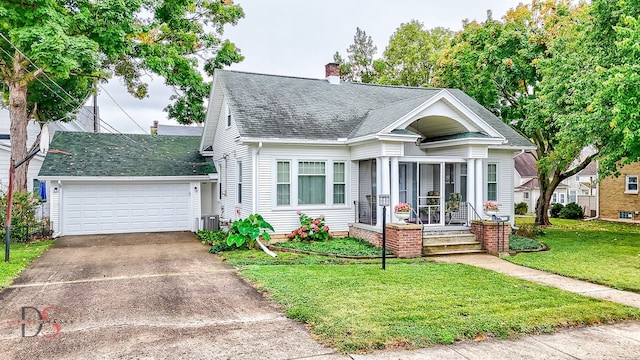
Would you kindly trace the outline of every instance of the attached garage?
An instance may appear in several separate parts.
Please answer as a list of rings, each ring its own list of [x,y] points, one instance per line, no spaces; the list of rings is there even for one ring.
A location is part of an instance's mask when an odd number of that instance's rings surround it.
[[[192,226],[190,190],[190,183],[133,183],[127,182],[120,184],[99,183],[79,184],[70,183],[62,188],[63,219],[62,228],[66,235],[105,233],[149,232],[191,230]]]
[[[51,219],[54,235],[70,235],[176,231],[198,231],[202,203],[201,184],[216,182],[217,178],[214,167],[198,154],[199,137],[104,134],[57,132],[51,144],[38,178],[48,181],[52,193],[50,197]]]

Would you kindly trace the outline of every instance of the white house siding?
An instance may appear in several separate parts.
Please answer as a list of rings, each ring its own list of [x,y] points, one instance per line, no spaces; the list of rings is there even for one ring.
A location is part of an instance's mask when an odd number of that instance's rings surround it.
[[[499,207],[499,215],[509,215],[513,222],[514,214],[514,182],[513,171],[514,167],[513,152],[509,150],[489,150],[489,157],[483,161],[484,183],[483,188],[483,198],[486,202],[487,196],[487,164],[493,163],[497,164],[497,169],[498,191],[497,195]]]
[[[276,234],[287,234],[301,225],[297,213],[298,209],[309,216],[315,217],[323,215],[331,231],[348,231],[348,223],[354,222],[354,213],[353,204],[355,184],[357,184],[357,171],[349,157],[350,153],[349,148],[345,146],[333,147],[319,147],[304,146],[304,155],[300,155],[300,146],[283,146],[265,145],[261,150],[259,157],[258,170],[259,175],[258,192],[258,211],[274,228]],[[293,169],[296,162],[301,160],[318,161],[327,161],[327,188],[332,187],[332,161],[344,161],[346,166],[346,193],[344,205],[310,205],[298,206],[294,205],[278,207],[276,203],[276,163],[279,160],[291,161],[291,193],[296,195],[297,183]],[[331,192],[326,194],[331,200]]]
[[[351,160],[358,160],[373,159],[378,157],[382,155],[383,151],[382,144],[378,141],[364,144],[359,144],[351,147]]]

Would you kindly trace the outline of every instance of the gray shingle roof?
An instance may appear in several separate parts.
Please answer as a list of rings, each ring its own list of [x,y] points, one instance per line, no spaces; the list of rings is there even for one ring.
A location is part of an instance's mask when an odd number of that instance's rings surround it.
[[[157,127],[157,135],[169,135],[192,136],[201,136],[203,132],[203,126],[196,126],[174,125],[165,125],[159,124]]]
[[[215,168],[208,163],[198,152],[200,138],[191,136],[157,136],[138,134],[86,133],[77,132],[56,132],[38,176],[192,176],[205,175],[216,172]]]
[[[341,138],[353,138],[377,133],[442,90],[437,88],[426,88],[376,85],[344,82],[338,85],[331,84],[323,79],[312,79],[260,74],[222,70],[216,70],[216,79],[220,84],[228,101],[232,116],[242,137],[285,139],[311,139],[334,140]],[[509,141],[509,145],[524,146],[532,146],[529,142],[494,115],[461,91],[451,89],[449,92],[501,134]]]

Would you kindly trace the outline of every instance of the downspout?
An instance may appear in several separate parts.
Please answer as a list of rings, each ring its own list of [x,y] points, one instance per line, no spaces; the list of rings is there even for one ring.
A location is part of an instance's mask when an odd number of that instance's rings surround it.
[[[252,175],[253,179],[252,184],[252,195],[253,199],[252,204],[252,213],[255,214],[258,212],[259,193],[258,192],[258,163],[259,155],[261,151],[263,144],[262,142],[259,142],[258,148],[253,151],[252,168]],[[268,249],[259,239],[256,239],[256,242],[263,251],[267,254],[275,258],[277,254]]]
[[[61,216],[61,212],[62,200],[61,202],[62,194],[62,184],[60,180],[57,181],[58,193],[58,232],[51,235],[54,239],[55,238],[59,237],[62,233],[61,220],[60,222]]]

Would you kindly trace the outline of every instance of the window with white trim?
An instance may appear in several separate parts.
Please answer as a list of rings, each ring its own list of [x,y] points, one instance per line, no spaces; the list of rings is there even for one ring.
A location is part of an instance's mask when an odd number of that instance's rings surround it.
[[[498,186],[497,179],[497,164],[493,163],[489,163],[487,166],[487,200],[492,201],[497,201]]]
[[[286,205],[290,205],[291,191],[291,163],[288,161],[278,161],[276,166],[277,166],[276,193],[277,201],[278,206]]]
[[[577,202],[577,191],[575,190],[570,190],[569,193],[569,202]]]
[[[530,194],[528,191],[523,193],[523,197],[526,201],[527,200],[530,198]]]
[[[311,205],[326,204],[326,163],[318,161],[300,161],[298,164],[298,205]]]
[[[333,162],[333,204],[345,204],[346,198],[346,180],[345,171],[346,167],[344,162]]]
[[[562,204],[566,204],[566,194],[564,193],[559,193],[559,200],[560,198],[559,202]]]
[[[634,194],[638,194],[638,175],[627,175],[625,181],[625,193]]]
[[[226,122],[226,126],[229,127],[231,126],[231,114],[229,105],[225,101],[225,112]]]
[[[557,202],[558,196],[558,194],[554,192],[552,195],[550,203],[551,201],[552,205],[553,203],[557,203],[558,201]]]
[[[237,203],[240,204],[242,203],[242,162],[238,160],[237,165]]]

